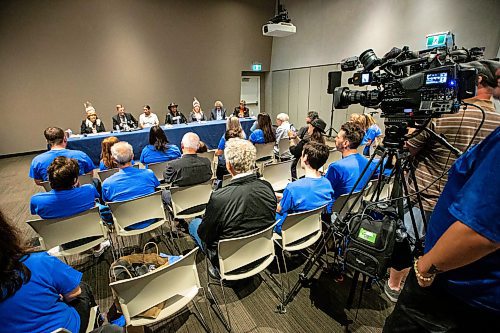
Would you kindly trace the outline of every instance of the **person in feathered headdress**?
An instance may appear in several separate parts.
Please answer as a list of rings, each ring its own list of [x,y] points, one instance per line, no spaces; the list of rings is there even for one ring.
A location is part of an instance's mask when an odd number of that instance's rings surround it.
[[[81,126],[81,134],[89,134],[94,133],[105,132],[105,128],[103,122],[99,119],[95,110],[91,103],[87,101],[84,105],[86,113],[86,119],[83,120]]]

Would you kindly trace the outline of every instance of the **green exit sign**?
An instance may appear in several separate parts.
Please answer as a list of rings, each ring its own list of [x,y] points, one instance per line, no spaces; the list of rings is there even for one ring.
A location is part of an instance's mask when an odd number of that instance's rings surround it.
[[[258,63],[254,63],[253,65],[252,63],[252,71],[262,71],[262,64]]]

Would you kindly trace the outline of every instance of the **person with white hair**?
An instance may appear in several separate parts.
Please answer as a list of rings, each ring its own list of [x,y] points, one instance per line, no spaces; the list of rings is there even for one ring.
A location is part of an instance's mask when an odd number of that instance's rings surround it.
[[[214,105],[214,109],[211,110],[211,119],[209,120],[225,120],[226,118],[226,110],[223,106],[223,103],[220,101],[215,101]]]
[[[207,120],[203,111],[202,111],[200,102],[195,97],[193,101],[193,108],[189,116],[189,122],[194,122],[205,121]]]
[[[289,138],[289,131],[295,132],[296,130],[293,125],[289,123],[289,116],[285,113],[279,113],[276,118],[276,123],[278,126],[276,129],[276,144],[274,148],[274,152],[276,156],[277,156],[281,159],[290,159],[292,156],[290,152],[288,151],[279,156],[279,144],[280,140],[285,138]]]
[[[200,144],[200,140],[198,135],[192,132],[188,132],[183,137],[181,143],[182,157],[178,159],[170,161],[167,165],[164,174],[165,182],[174,186],[189,186],[203,183],[211,179],[213,175],[211,166],[212,162],[208,159],[197,155],[197,151]]]
[[[271,185],[266,181],[261,179],[253,172],[256,158],[256,148],[251,142],[238,138],[233,138],[227,141],[224,152],[226,159],[226,166],[232,176],[232,180],[225,186],[213,192],[207,205],[204,219],[196,218],[189,224],[189,233],[215,266],[218,267],[217,252],[217,245],[219,240],[249,235],[269,227],[275,223],[275,212],[277,204],[277,200]],[[216,278],[217,272],[211,266],[208,271]]]
[[[140,169],[132,167],[132,161],[134,157],[132,145],[124,141],[121,141],[114,144],[111,148],[111,155],[118,165],[119,171],[108,178],[102,183],[102,197],[105,202],[109,202],[129,200],[153,193],[160,184],[153,171],[146,169]],[[140,222],[126,228],[131,230],[142,229],[152,224],[155,220],[149,220]]]

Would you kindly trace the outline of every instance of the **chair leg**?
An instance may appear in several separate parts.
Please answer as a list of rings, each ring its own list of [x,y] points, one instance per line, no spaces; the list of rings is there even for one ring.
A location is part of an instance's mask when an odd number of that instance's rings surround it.
[[[230,332],[231,328],[230,324],[226,319],[218,302],[210,287],[210,285],[219,285],[216,283],[211,281],[210,275],[208,270],[209,266],[208,258],[206,258],[207,283],[207,290],[210,295],[211,298],[214,302],[215,307],[217,315],[218,315],[226,329]],[[224,303],[225,305],[225,296],[224,291],[223,289]],[[221,282],[220,281],[222,287],[222,280]],[[226,310],[227,312],[227,307]]]
[[[182,253],[179,246],[176,242],[173,236],[172,229],[175,227],[174,222],[174,218],[173,220],[169,212],[167,212],[169,223],[170,221],[170,231],[169,229],[170,238],[176,251],[178,251],[178,254],[181,255]],[[178,238],[178,232],[176,228],[177,240]]]
[[[287,267],[285,255],[285,250],[282,249],[282,256],[284,265],[285,273],[287,280],[287,295],[290,291],[290,280]],[[285,299],[284,297],[283,300]]]
[[[192,301],[192,302],[196,310],[197,318],[199,315],[199,318],[198,318],[200,321],[205,330],[210,333],[211,331],[211,330],[204,318],[202,313],[198,307],[197,303],[193,300]]]
[[[230,318],[229,309],[229,305],[228,305],[226,300],[224,288],[223,281],[221,278],[220,282],[220,286],[222,290],[223,300],[224,304],[226,308],[227,319],[228,325],[228,329],[230,333],[232,330],[231,322]]]
[[[202,290],[206,305],[208,314],[210,319],[211,329],[215,328],[214,327],[214,324],[210,309],[208,302],[208,300],[205,289],[206,288],[200,287],[201,291]]]

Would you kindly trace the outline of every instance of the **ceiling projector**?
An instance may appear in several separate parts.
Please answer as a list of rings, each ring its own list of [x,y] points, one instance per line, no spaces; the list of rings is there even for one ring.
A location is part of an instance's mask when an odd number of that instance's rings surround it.
[[[293,34],[296,33],[296,28],[292,23],[284,22],[281,22],[277,23],[271,23],[265,24],[262,28],[263,36],[281,37],[285,37]]]

